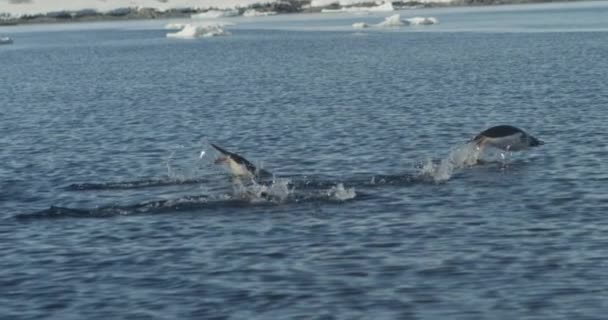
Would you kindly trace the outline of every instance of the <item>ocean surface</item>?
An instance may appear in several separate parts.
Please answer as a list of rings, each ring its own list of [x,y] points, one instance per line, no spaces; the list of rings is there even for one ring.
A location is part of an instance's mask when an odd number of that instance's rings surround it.
[[[230,36],[186,40],[166,38],[165,21],[150,21],[1,27],[0,34],[12,37],[15,43],[0,47],[0,319],[604,319],[608,308],[608,80],[608,2],[404,10],[401,17],[437,17],[439,25],[354,30],[352,23],[378,24],[393,13],[355,14],[308,14],[228,19]],[[487,127],[512,124],[545,141],[545,145],[521,152],[474,148],[466,142]],[[226,169],[213,163],[217,155],[210,142],[237,153],[274,174],[273,179],[251,182],[233,180]]]

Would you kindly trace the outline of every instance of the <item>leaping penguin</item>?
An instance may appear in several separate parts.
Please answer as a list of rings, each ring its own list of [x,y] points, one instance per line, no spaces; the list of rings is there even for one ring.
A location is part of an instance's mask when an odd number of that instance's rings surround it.
[[[499,125],[486,129],[473,138],[470,142],[473,142],[481,148],[488,145],[507,151],[517,151],[529,149],[529,148],[539,146],[544,144],[544,142],[516,127],[508,125]]]
[[[222,164],[226,165],[234,177],[240,177],[253,178],[258,177],[264,175],[271,175],[267,171],[258,168],[253,164],[249,161],[243,157],[237,154],[228,151],[212,143],[210,145],[222,154],[215,160],[215,164]]]

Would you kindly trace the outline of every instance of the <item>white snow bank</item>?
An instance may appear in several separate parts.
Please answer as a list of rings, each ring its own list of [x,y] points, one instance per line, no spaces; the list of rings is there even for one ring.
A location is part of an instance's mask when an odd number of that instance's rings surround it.
[[[264,16],[275,15],[278,13],[271,11],[267,12],[263,12],[257,11],[253,9],[247,9],[243,14],[243,16],[248,17],[253,17]]]
[[[380,5],[368,7],[343,7],[339,9],[322,9],[321,12],[324,13],[332,13],[355,12],[377,12],[394,11],[394,6],[393,8],[392,2],[386,2]]]
[[[312,0],[310,4],[311,7],[319,7],[328,6],[333,4],[337,4],[341,6],[351,6],[359,4],[368,3],[372,2],[374,0]],[[375,1],[376,3],[391,2],[392,4],[392,1]]]
[[[168,38],[193,39],[201,37],[205,37],[224,36],[230,35],[230,32],[224,30],[223,28],[226,24],[219,23],[217,24],[208,24],[204,25],[190,24],[186,24],[182,30],[174,33],[169,33],[166,35]]]
[[[66,10],[71,11],[90,9],[100,12],[110,11],[119,8],[153,8],[160,11],[188,8],[199,10],[209,9],[213,8],[218,9],[230,9],[241,8],[261,2],[267,3],[275,2],[278,0],[171,0],[60,0],[53,1],[47,0],[0,0],[0,12],[6,12],[12,15],[20,16],[24,14],[35,14]]]
[[[239,11],[235,9],[230,9],[232,10],[211,10],[201,13],[191,15],[192,20],[193,19],[212,19],[237,16],[239,15]]]

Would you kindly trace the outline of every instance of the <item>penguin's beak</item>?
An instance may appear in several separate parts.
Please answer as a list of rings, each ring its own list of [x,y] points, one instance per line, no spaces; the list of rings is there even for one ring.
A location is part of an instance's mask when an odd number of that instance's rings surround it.
[[[532,137],[530,145],[533,147],[543,145],[545,144],[545,142],[534,137]]]

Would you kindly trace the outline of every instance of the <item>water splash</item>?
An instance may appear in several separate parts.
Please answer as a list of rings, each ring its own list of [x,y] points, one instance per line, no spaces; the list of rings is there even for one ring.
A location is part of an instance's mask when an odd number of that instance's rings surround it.
[[[253,202],[260,201],[270,201],[280,203],[285,202],[295,192],[295,188],[291,184],[291,180],[286,178],[277,178],[273,177],[273,179],[270,183],[266,184],[259,183],[253,179],[245,183],[240,179],[233,179],[233,194],[236,199],[245,199]]]
[[[451,178],[455,170],[476,165],[483,150],[473,143],[468,143],[458,147],[450,151],[449,155],[438,163],[434,163],[432,160],[428,160],[423,166],[420,171],[420,175],[432,178],[434,182],[438,183],[447,181]]]
[[[165,162],[166,167],[167,171],[167,176],[171,178],[176,178],[177,176],[177,175],[174,170],[171,163],[176,152],[176,150],[173,150],[167,158]]]
[[[343,184],[341,183],[338,184],[327,191],[327,196],[332,199],[337,199],[335,200],[343,201],[355,198],[356,196],[355,188],[345,188]]]

